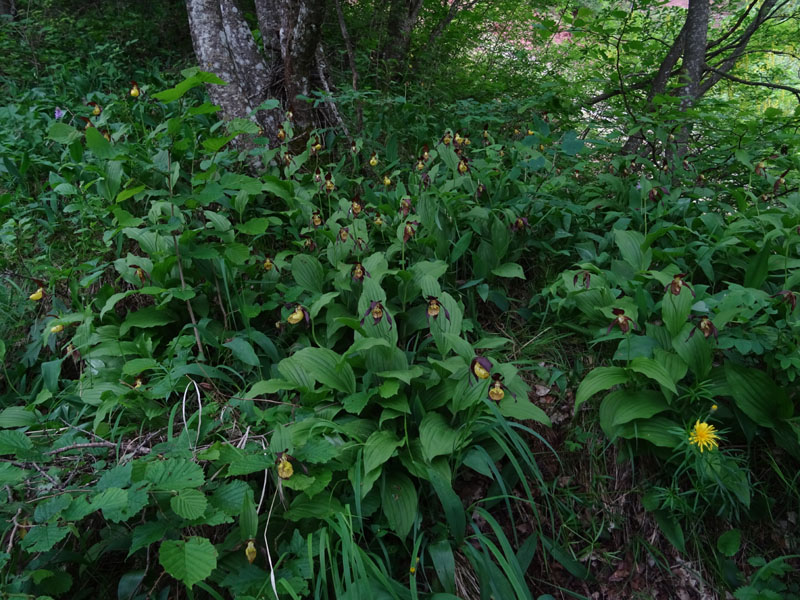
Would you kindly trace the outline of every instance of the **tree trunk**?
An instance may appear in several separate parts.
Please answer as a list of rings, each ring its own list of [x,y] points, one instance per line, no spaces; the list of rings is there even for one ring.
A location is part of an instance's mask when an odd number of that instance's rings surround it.
[[[14,0],[0,0],[0,15],[9,15],[13,19],[16,15],[16,4]]]
[[[249,118],[255,120],[271,140],[276,141],[285,113],[290,110],[295,131],[300,140],[327,116],[314,109],[311,103],[297,96],[309,97],[315,87],[325,87],[317,60],[321,26],[326,6],[326,0],[254,0],[263,47],[263,54],[257,46],[246,21],[234,0],[186,0],[191,35],[196,56],[202,70],[214,72],[229,85],[208,85],[211,101],[221,106],[224,119]],[[269,98],[277,99],[284,110],[259,111],[255,116],[250,114]]]
[[[685,110],[692,106],[722,78],[737,80],[728,74],[743,54],[755,31],[775,15],[791,0],[764,0],[750,23],[741,32],[739,29],[756,4],[756,0],[743,9],[740,16],[733,25],[716,40],[709,43],[707,38],[710,19],[710,0],[690,0],[684,25],[662,62],[658,72],[648,80],[632,85],[629,89],[648,89],[646,112],[653,110],[652,100],[656,94],[664,93],[670,80],[678,74],[681,84],[674,94],[681,97],[681,109]],[[640,133],[628,139],[622,149],[623,154],[635,154],[645,139]],[[678,154],[682,156],[687,150],[689,127],[684,127],[678,135]],[[622,90],[615,90],[600,95],[590,100],[590,104],[618,95]],[[770,86],[772,84],[739,80],[741,84]],[[680,69],[676,71],[675,66],[681,56],[683,60]],[[713,59],[720,60],[716,65],[709,66]],[[794,88],[788,88],[794,93]]]
[[[418,18],[422,4],[422,0],[392,0],[386,27],[386,37],[380,54],[381,59],[389,63],[395,73],[400,71],[400,66],[406,62],[410,51],[411,35]]]

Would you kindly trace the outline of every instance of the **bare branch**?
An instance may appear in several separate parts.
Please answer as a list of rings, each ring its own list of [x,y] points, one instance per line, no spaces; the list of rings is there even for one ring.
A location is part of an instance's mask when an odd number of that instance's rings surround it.
[[[766,82],[746,80],[729,74],[713,68],[706,66],[706,70],[707,70],[720,75],[720,77],[745,85],[763,87],[788,91],[795,95],[800,104],[800,89],[785,85]]]
[[[477,4],[477,0],[455,0],[450,4],[450,8],[447,15],[434,27],[429,36],[426,47],[430,48],[433,44],[437,37],[439,37],[453,20],[458,12],[470,10],[472,8]]]
[[[714,73],[699,87],[698,97],[703,95],[721,79],[736,63],[744,51],[752,36],[755,32],[767,19],[775,6],[777,0],[765,0],[754,19],[737,39],[736,45],[732,53],[720,64],[718,69],[710,71]],[[779,8],[785,4],[785,2],[777,7]],[[711,57],[707,55],[706,62]],[[716,54],[712,52],[712,56]]]
[[[92,442],[78,443],[53,450],[45,453],[47,455],[55,455],[77,449],[92,448],[115,448],[118,446],[112,442],[104,441],[100,441],[98,442]]]
[[[720,37],[708,43],[708,49],[712,48],[720,44],[729,37],[739,28],[746,17],[759,0],[753,0],[751,3],[739,17],[735,23]]]

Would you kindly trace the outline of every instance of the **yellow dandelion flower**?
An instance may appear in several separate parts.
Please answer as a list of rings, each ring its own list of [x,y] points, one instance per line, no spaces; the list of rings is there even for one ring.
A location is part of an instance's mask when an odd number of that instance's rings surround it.
[[[699,418],[689,434],[689,443],[698,446],[701,452],[707,449],[712,450],[718,446],[718,441],[719,437],[714,426],[704,422],[700,423]]]

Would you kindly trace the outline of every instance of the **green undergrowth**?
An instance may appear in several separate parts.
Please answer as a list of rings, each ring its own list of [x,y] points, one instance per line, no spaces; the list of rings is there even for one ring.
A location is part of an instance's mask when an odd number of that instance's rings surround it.
[[[267,140],[249,120],[220,124],[201,87],[214,77],[192,68],[175,88],[157,76],[131,83],[56,98],[33,91],[0,109],[3,151],[0,237],[2,241],[0,431],[3,589],[13,594],[70,597],[167,598],[178,582],[186,598],[531,598],[565,592],[548,565],[568,574],[570,587],[597,583],[590,556],[610,529],[575,513],[596,499],[561,487],[566,452],[594,454],[603,478],[599,434],[630,464],[648,470],[630,489],[678,553],[695,552],[708,531],[692,528],[692,522],[716,519],[722,526],[703,558],[712,577],[743,599],[767,589],[793,594],[783,576],[792,558],[749,553],[735,534],[766,512],[774,522],[797,510],[797,404],[800,205],[796,135],[744,123],[736,141],[717,131],[705,152],[679,159],[669,129],[654,125],[655,155],[620,157],[617,143],[564,117],[546,116],[535,98],[522,104],[460,102],[450,107],[449,123],[434,117],[406,130],[401,121],[420,107],[411,96],[393,122],[385,102],[366,100],[367,133],[350,141],[331,129],[297,136],[287,115],[284,140]],[[555,445],[539,386],[593,424]],[[702,422],[716,427],[705,447],[689,442]]]

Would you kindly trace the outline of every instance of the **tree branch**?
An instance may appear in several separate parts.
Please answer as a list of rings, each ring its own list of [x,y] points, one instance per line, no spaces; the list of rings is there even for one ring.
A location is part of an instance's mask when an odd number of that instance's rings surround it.
[[[447,15],[434,27],[429,36],[426,47],[430,49],[434,42],[444,31],[453,20],[458,12],[462,10],[469,10],[475,6],[478,0],[467,0],[462,2],[462,0],[455,0],[450,4],[450,8]]]
[[[717,74],[721,77],[741,84],[752,86],[764,87],[772,89],[776,89],[789,91],[796,96],[799,103],[800,103],[800,89],[785,85],[766,82],[746,80],[729,74],[713,68],[706,66],[706,70],[710,71]]]
[[[745,50],[750,39],[755,32],[767,19],[777,0],[765,0],[754,19],[737,39],[737,43],[731,55],[726,58],[706,81],[699,86],[698,97],[702,96],[722,78],[724,74],[731,70]],[[706,56],[706,61],[710,58]],[[784,2],[778,7],[783,6]],[[712,52],[712,56],[716,54]]]
[[[335,5],[339,24],[342,37],[345,44],[346,51],[352,75],[352,87],[354,91],[358,91],[358,83],[359,77],[356,62],[354,48],[347,29],[346,23],[341,5],[341,0],[335,0]],[[359,134],[363,132],[363,110],[361,101],[356,101],[356,124]]]
[[[753,0],[743,13],[739,17],[732,27],[720,37],[708,43],[708,49],[712,48],[720,44],[729,37],[739,28],[746,17],[759,0]]]

